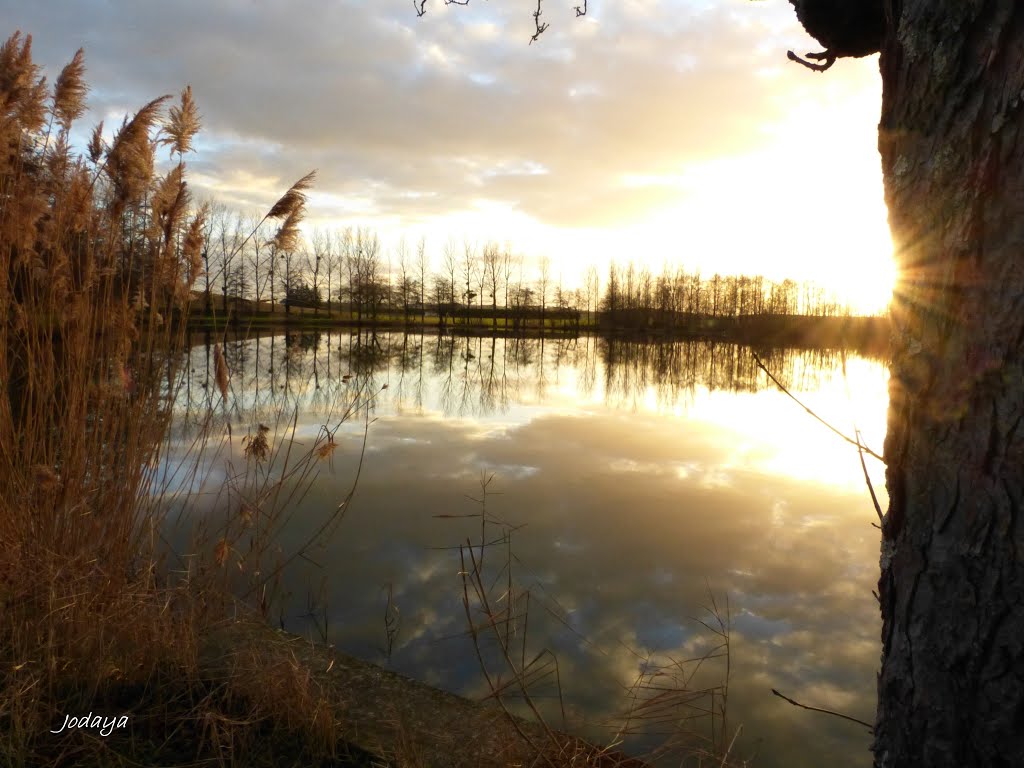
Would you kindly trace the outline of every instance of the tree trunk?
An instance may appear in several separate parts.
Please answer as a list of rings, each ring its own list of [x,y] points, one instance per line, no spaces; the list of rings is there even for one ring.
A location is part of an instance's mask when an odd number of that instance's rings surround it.
[[[893,346],[888,433],[885,448],[890,506],[884,521],[879,589],[883,627],[874,754],[877,766],[1024,766],[1024,524],[1020,518],[1024,495],[1024,87],[1024,2],[1013,0],[886,0],[888,30],[881,56],[883,100],[879,139],[891,226],[900,272],[893,303]]]

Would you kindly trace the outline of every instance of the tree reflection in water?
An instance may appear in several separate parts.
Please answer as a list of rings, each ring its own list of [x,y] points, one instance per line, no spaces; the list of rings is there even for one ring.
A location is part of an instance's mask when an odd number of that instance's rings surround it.
[[[340,430],[332,467],[325,463],[282,545],[302,539],[347,490],[365,423],[371,421],[368,457],[353,508],[331,546],[289,576],[284,590],[294,604],[280,606],[288,629],[305,632],[313,615],[338,646],[468,696],[487,693],[465,637],[457,545],[480,531],[466,520],[482,469],[495,473],[493,509],[518,528],[514,545],[518,571],[532,590],[530,634],[557,655],[569,709],[584,719],[596,739],[623,703],[621,694],[647,666],[700,651],[693,623],[710,589],[731,599],[733,621],[729,723],[742,723],[747,747],[763,739],[756,765],[817,765],[838,753],[862,755],[848,764],[870,765],[867,735],[797,711],[769,693],[772,686],[811,704],[869,717],[878,652],[878,613],[871,592],[877,573],[878,536],[856,453],[777,391],[742,345],[701,341],[642,341],[594,337],[513,338],[362,331],[293,332],[245,340],[194,338],[188,382],[175,406],[175,438],[183,447],[211,402],[221,425],[239,435],[282,414],[295,415],[299,440],[308,442],[352,392],[376,393],[367,412]],[[757,353],[780,382],[845,431],[851,431],[840,351],[757,349]],[[849,357],[850,386],[867,442],[878,449],[884,429],[886,387],[883,361]],[[233,377],[226,404],[213,384],[212,342],[222,342]],[[392,638],[380,621],[393,607],[401,609],[401,630]]]

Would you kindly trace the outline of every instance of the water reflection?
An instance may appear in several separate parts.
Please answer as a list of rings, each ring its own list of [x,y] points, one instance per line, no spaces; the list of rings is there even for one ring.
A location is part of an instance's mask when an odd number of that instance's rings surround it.
[[[840,755],[846,765],[869,765],[868,735],[849,723],[797,710],[769,694],[773,687],[812,704],[872,719],[879,615],[871,592],[877,573],[878,538],[856,451],[832,435],[772,386],[742,346],[701,342],[644,343],[593,338],[545,339],[319,332],[225,342],[232,378],[226,403],[215,389],[209,343],[198,343],[191,352],[190,374],[176,406],[175,438],[182,447],[211,411],[231,436],[218,461],[244,462],[237,437],[257,424],[295,421],[306,440],[338,415],[357,393],[372,393],[371,404],[337,431],[338,450],[323,467],[281,543],[285,550],[301,541],[348,491],[368,421],[367,455],[354,504],[338,534],[322,552],[290,573],[281,619],[293,631],[313,631],[313,616],[340,647],[455,691],[482,696],[487,690],[466,637],[457,544],[479,534],[479,519],[450,516],[476,513],[481,470],[495,475],[487,502],[490,513],[521,526],[512,536],[516,577],[531,590],[530,649],[555,652],[570,714],[594,735],[624,705],[623,690],[635,681],[646,660],[691,656],[707,641],[696,621],[709,589],[730,598],[733,621],[729,723],[743,725],[742,752],[758,751],[757,766],[813,766]],[[886,374],[881,362],[856,357],[844,362],[838,353],[775,351],[759,353],[772,372],[812,409],[846,432],[858,428],[876,450],[881,446],[886,408]],[[401,617],[396,633],[384,624],[396,605]],[[870,466],[877,492],[882,488],[882,468]]]
[[[341,386],[376,385],[385,380],[395,389],[390,399],[396,412],[436,408],[446,415],[483,416],[506,411],[513,405],[547,400],[550,388],[588,400],[631,409],[653,401],[665,409],[687,404],[697,389],[733,392],[756,392],[771,386],[744,345],[703,341],[649,342],[589,337],[565,338],[510,338],[412,334],[368,331],[336,333],[313,331],[226,341],[224,349],[234,377],[231,417],[252,416],[251,405],[272,410],[285,406],[315,407],[330,400]],[[841,353],[835,351],[775,349],[761,352],[770,369],[791,390],[816,390],[822,375],[836,376]],[[203,414],[211,399],[213,338],[195,335],[187,391],[179,404]]]

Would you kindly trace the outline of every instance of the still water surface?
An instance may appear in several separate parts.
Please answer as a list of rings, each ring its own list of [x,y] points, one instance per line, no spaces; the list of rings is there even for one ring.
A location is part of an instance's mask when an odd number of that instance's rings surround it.
[[[334,511],[352,486],[365,434],[365,456],[352,503],[328,542],[296,561],[285,579],[286,596],[273,613],[290,631],[326,636],[340,648],[466,696],[481,697],[489,691],[467,631],[458,544],[480,539],[481,478],[491,477],[486,502],[490,523],[484,535],[503,544],[485,550],[485,580],[496,611],[507,605],[510,561],[516,620],[509,624],[511,646],[523,664],[540,655],[533,693],[557,726],[564,707],[568,727],[604,742],[614,737],[623,711],[681,677],[655,672],[713,648],[717,637],[697,620],[718,626],[707,610],[713,598],[723,619],[728,600],[730,646],[726,732],[743,727],[733,751],[761,766],[870,765],[868,732],[858,725],[795,708],[770,694],[772,687],[803,702],[872,721],[880,621],[875,600],[879,537],[857,450],[827,430],[769,382],[744,346],[689,342],[649,344],[597,339],[506,339],[346,332],[271,336],[224,345],[232,378],[226,403],[214,384],[213,353],[200,337],[191,352],[191,373],[176,402],[173,442],[180,456],[212,409],[216,448],[203,461],[208,476],[192,512],[215,518],[234,503],[223,482],[244,469],[243,438],[263,422],[281,447],[294,422],[297,454],[313,446],[324,425],[335,431],[336,451],[313,465],[307,489],[281,535],[282,551],[296,547]],[[887,402],[887,373],[882,361],[847,357],[824,352],[762,351],[767,366],[808,406],[848,435],[860,428],[865,443],[880,453]],[[670,729],[661,708],[650,704],[633,720],[627,748],[648,750]],[[721,657],[705,664],[689,686],[721,684],[726,667]],[[503,669],[493,640],[483,639],[483,657],[493,676]],[[867,457],[869,472],[884,509],[883,469]],[[710,734],[709,719],[691,721],[692,729]],[[720,691],[696,705],[721,707]],[[562,698],[558,699],[551,660],[556,658]],[[342,423],[341,415],[354,400],[363,404]]]

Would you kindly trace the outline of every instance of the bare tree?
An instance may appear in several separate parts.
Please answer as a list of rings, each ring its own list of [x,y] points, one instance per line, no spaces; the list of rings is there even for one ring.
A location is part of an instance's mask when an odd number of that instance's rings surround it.
[[[583,290],[585,298],[587,316],[589,322],[591,317],[591,313],[595,311],[597,307],[597,301],[599,290],[599,281],[597,268],[591,264],[586,273]]]
[[[335,235],[335,242],[338,246],[340,260],[346,283],[345,296],[349,309],[349,319],[351,319],[352,312],[355,311],[357,320],[361,319],[361,305],[359,301],[359,266],[353,231],[350,227]]]
[[[314,230],[311,247],[307,252],[308,256],[306,266],[307,271],[310,277],[313,296],[320,296],[322,285],[322,274],[326,269],[326,261],[329,256],[331,247],[330,236],[328,232],[319,228]],[[319,302],[317,302],[314,310],[315,314],[319,314]]]
[[[410,304],[415,298],[418,290],[413,272],[413,267],[404,235],[399,241],[396,251],[398,263],[397,288],[397,296],[402,308],[403,318],[407,324],[409,318]]]
[[[541,311],[541,325],[544,326],[549,293],[551,288],[551,271],[550,258],[545,255],[540,260],[538,278],[538,295]]]
[[[483,248],[482,253],[482,267],[481,272],[482,280],[491,296],[492,312],[492,323],[497,324],[497,299],[501,286],[501,281],[503,277],[503,252],[495,242],[487,242]],[[482,297],[485,291],[483,285],[480,292]]]
[[[416,263],[418,284],[420,293],[419,297],[419,301],[421,316],[421,323],[425,322],[425,300],[427,287],[428,271],[428,262],[426,254],[426,244],[425,237],[421,237],[417,246],[417,258]]]
[[[267,276],[270,290],[271,312],[272,314],[276,312],[276,281],[278,254],[278,250],[275,243],[272,241],[269,248]]]
[[[454,304],[454,298],[452,294],[452,282],[447,274],[441,273],[434,276],[433,281],[433,297],[437,308],[439,325],[443,328],[446,324],[446,320]]]
[[[220,283],[222,297],[221,301],[223,313],[228,314],[228,300],[231,293],[230,286],[233,272],[237,265],[240,246],[245,236],[242,232],[242,221],[240,217],[227,209],[225,205],[219,205],[214,218],[214,230],[212,240],[208,249],[212,249],[215,268],[214,278]]]
[[[466,239],[463,242],[462,259],[460,263],[462,283],[464,287],[462,294],[466,307],[470,307],[477,294],[472,289],[477,268],[476,247],[470,240]]]
[[[328,316],[332,314],[332,297],[337,297],[337,293],[334,289],[334,278],[339,273],[340,261],[338,247],[335,236],[329,232],[324,232],[325,248],[322,260],[322,264],[325,274],[326,304]]]
[[[360,226],[355,232],[354,255],[357,277],[357,292],[360,309],[360,317],[367,311],[375,322],[387,298],[387,284],[384,279],[379,237],[374,231]]]
[[[290,250],[278,251],[278,267],[277,271],[279,282],[279,286],[284,296],[286,314],[290,315],[292,311],[294,290],[299,276],[299,264],[294,252]]]
[[[213,310],[212,291],[212,285],[216,282],[220,267],[217,257],[216,240],[218,227],[222,226],[223,219],[227,216],[227,207],[221,202],[210,202],[209,207],[209,213],[206,219],[203,234],[203,249],[201,254],[203,261],[204,296],[205,310],[207,314],[212,314]]]
[[[447,278],[449,285],[448,293],[450,302],[455,303],[458,292],[456,284],[456,277],[458,269],[458,257],[455,243],[453,239],[449,238],[444,245],[442,253],[443,259],[442,272]]]
[[[245,230],[254,234],[249,238],[246,254],[252,279],[253,296],[256,302],[260,302],[267,287],[267,265],[269,249],[266,243],[267,235],[262,215],[256,212],[251,212],[245,219]]]
[[[510,305],[510,289],[512,282],[512,276],[515,266],[510,244],[506,243],[502,251],[500,268],[501,272],[501,277],[504,288],[504,304],[506,312],[506,327],[508,319],[508,312]]]

